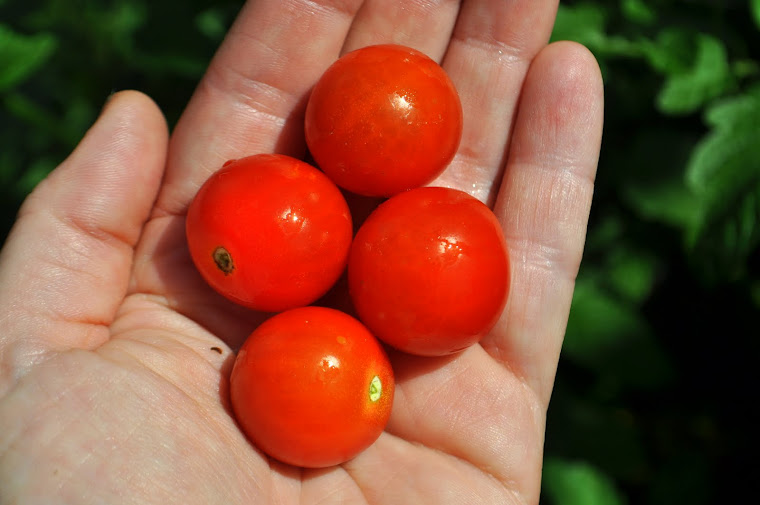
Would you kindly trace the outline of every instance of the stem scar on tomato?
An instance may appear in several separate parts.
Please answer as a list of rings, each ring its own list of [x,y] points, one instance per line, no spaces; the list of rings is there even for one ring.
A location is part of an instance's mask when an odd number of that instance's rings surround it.
[[[212,256],[216,265],[225,275],[229,275],[235,268],[233,260],[229,252],[223,247],[219,246],[214,251]]]
[[[369,391],[369,395],[370,401],[374,403],[378,401],[382,395],[382,381],[378,376],[374,376],[371,381]]]

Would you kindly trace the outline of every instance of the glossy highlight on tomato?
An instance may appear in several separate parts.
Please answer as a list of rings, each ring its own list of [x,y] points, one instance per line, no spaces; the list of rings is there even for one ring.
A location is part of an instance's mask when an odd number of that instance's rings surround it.
[[[506,242],[496,217],[486,205],[465,192],[447,188],[425,187],[411,190],[392,197],[377,208],[362,225],[355,237],[349,258],[348,277],[350,295],[359,317],[376,336],[393,347],[412,354],[433,356],[450,354],[475,344],[493,328],[502,312],[508,296],[510,273]]]
[[[204,278],[214,289],[236,303],[258,310],[272,312],[310,304],[328,291],[345,269],[352,236],[352,220],[347,204],[340,190],[319,170],[299,160],[283,155],[261,154],[230,161],[208,179],[198,192],[188,210],[186,232],[189,249],[194,263]]]
[[[457,151],[462,133],[462,108],[456,89],[443,69],[434,61],[419,51],[398,45],[375,45],[356,50],[346,54],[329,67],[313,89],[306,109],[305,130],[307,144],[318,166],[338,185],[352,192],[367,196],[388,196],[429,183],[446,168]]]
[[[395,386],[392,368],[380,343],[358,320],[342,312],[328,308],[311,306],[286,311],[269,318],[251,334],[238,353],[230,379],[231,402],[237,420],[243,431],[256,446],[273,458],[295,466],[315,468],[337,465],[349,460],[371,445],[382,434],[390,415]]]

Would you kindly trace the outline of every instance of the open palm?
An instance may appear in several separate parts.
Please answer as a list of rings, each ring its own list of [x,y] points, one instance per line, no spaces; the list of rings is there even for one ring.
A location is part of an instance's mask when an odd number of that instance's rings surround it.
[[[547,45],[558,0],[467,0],[461,1],[361,0],[257,0],[245,5],[170,138],[158,108],[138,92],[116,93],[74,153],[38,187],[25,203],[0,257],[0,503],[198,503],[388,503],[538,503],[546,412],[584,239],[601,136],[602,110],[601,78],[592,55],[572,42]],[[345,51],[378,42],[396,42],[417,48],[442,63],[461,94],[465,120],[462,144],[450,168],[434,184],[461,188],[491,205],[503,226],[512,258],[511,296],[499,324],[481,343],[454,357],[431,359],[391,353],[398,386],[393,413],[385,433],[366,452],[339,467],[303,471],[266,458],[240,434],[227,404],[226,382],[237,347],[264,316],[232,305],[205,286],[193,267],[184,242],[184,213],[200,184],[227,159],[263,152],[305,155],[302,125],[306,97],[323,70]]]

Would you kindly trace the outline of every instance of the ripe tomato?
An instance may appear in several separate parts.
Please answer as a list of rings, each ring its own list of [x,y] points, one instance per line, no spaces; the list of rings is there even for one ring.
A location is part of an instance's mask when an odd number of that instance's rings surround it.
[[[347,314],[333,309],[312,306],[289,310],[273,316],[255,330],[240,349],[233,368],[230,380],[231,403],[236,417],[243,431],[255,445],[272,457],[286,463],[303,467],[324,467],[340,464],[352,458],[368,447],[380,436],[390,416],[395,384],[391,366],[380,344],[360,322]]]
[[[335,282],[344,270],[352,236],[352,223],[349,209],[339,189],[319,170],[301,161],[282,155],[261,154],[228,162],[202,186],[188,209],[186,232],[190,253],[197,268],[208,283],[219,292],[239,304],[261,311],[278,311],[311,303],[325,293]]]
[[[380,45],[366,47],[346,54],[327,69],[312,91],[306,110],[305,131],[307,144],[318,166],[338,185],[350,191],[367,196],[389,196],[430,182],[448,166],[458,147],[462,131],[462,108],[456,89],[442,68],[434,61],[418,51],[398,45]]]
[[[459,351],[479,341],[496,323],[506,303],[510,278],[508,254],[504,237],[496,217],[486,205],[464,192],[446,188],[426,187],[411,190],[393,197],[379,206],[362,225],[354,240],[349,258],[348,275],[350,295],[359,317],[377,337],[400,350],[419,355],[443,355]]]

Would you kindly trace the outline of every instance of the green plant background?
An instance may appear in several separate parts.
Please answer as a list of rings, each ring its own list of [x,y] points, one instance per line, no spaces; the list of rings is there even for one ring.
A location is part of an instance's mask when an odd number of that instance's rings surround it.
[[[590,48],[600,61],[606,85],[605,133],[584,263],[579,276],[548,420],[542,503],[556,505],[678,504],[743,503],[760,468],[756,461],[757,439],[753,433],[759,419],[750,413],[756,398],[760,289],[760,0],[590,0],[562,2],[552,38],[576,40]],[[26,193],[73,149],[111,92],[136,87],[155,98],[173,125],[242,1],[171,0],[0,0],[0,238],[5,236]]]

